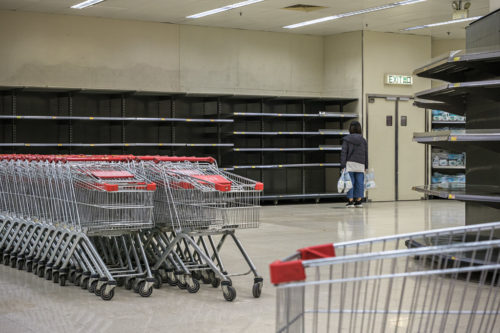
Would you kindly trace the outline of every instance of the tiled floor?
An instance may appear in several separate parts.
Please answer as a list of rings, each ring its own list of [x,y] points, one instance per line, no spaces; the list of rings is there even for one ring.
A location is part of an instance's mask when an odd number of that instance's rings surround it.
[[[224,301],[221,292],[206,285],[196,294],[190,294],[175,287],[164,286],[149,298],[142,298],[138,295],[119,287],[112,302],[104,302],[93,295],[74,286],[61,287],[23,271],[0,265],[0,333],[19,332],[193,332],[272,332],[275,324],[275,289],[269,282],[268,264],[274,260],[285,257],[304,246],[451,226],[463,225],[465,210],[463,203],[451,201],[425,201],[374,203],[368,204],[362,209],[347,209],[338,203],[266,206],[262,210],[262,223],[259,229],[240,231],[239,235],[266,282],[260,299],[254,299],[251,293],[252,279],[248,277],[234,277],[233,283],[238,293],[237,299],[231,303]],[[243,271],[244,266],[232,247],[228,247],[222,254],[230,272]]]

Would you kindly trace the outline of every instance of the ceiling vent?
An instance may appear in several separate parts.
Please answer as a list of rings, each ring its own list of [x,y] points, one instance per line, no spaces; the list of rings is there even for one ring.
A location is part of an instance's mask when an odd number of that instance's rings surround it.
[[[315,11],[318,10],[323,9],[328,7],[312,5],[304,4],[295,4],[297,5],[293,5],[285,7],[283,9],[300,11],[307,12]]]

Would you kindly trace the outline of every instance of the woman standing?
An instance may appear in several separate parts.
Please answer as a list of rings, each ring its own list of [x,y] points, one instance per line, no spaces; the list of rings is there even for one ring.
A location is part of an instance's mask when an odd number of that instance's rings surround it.
[[[350,124],[349,131],[350,134],[343,138],[341,157],[341,168],[349,173],[353,187],[348,191],[347,196],[349,201],[346,206],[347,208],[362,207],[362,202],[364,195],[364,173],[367,168],[368,170],[368,152],[366,140],[363,138],[361,125],[358,121],[354,121]]]

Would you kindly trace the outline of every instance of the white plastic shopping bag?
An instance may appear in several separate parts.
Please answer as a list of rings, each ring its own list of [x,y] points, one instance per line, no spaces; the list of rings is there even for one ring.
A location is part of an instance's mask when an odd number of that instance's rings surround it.
[[[345,186],[344,177],[344,172],[343,170],[340,176],[338,181],[337,186],[338,193],[343,193],[344,191]]]
[[[345,193],[349,191],[352,187],[352,183],[348,172],[346,172],[343,169],[337,185],[337,189],[339,193]]]
[[[348,172],[344,172],[344,185],[345,183],[344,193],[347,193],[353,187],[352,182],[350,176]]]
[[[365,189],[368,190],[372,189],[376,187],[376,184],[374,180],[374,171],[375,170],[371,169],[366,173],[365,178]]]

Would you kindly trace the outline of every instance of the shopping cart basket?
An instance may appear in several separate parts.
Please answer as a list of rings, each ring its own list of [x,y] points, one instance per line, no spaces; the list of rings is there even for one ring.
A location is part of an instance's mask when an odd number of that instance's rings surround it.
[[[500,328],[498,317],[500,310],[500,255],[499,223],[485,224],[376,238],[304,248],[288,258],[271,264],[271,280],[277,287],[277,308],[276,331],[281,332],[390,332],[498,332]]]
[[[160,232],[150,232],[146,237],[156,263],[153,268],[157,277],[157,288],[164,281],[192,292],[198,291],[200,279],[217,287],[221,284],[225,300],[232,301],[237,295],[228,276],[254,274],[253,295],[259,298],[263,281],[241,243],[234,234],[236,229],[254,228],[259,226],[259,199],[263,184],[219,170],[214,159],[208,158],[179,160],[168,157],[140,157],[133,172],[144,172],[144,176],[157,184],[158,188],[155,194],[154,222]],[[220,254],[221,249],[228,235],[233,239],[249,267],[249,271],[242,274],[228,274],[225,269]],[[217,245],[213,238],[215,236],[222,236]]]
[[[115,278],[133,276],[136,280],[136,289],[143,296],[150,296],[153,280],[138,232],[141,228],[152,227],[152,201],[155,185],[128,172],[126,168],[102,158],[69,157],[65,156],[17,155],[3,155],[0,163],[2,218],[0,226],[0,251],[3,262],[30,271],[64,285],[67,279],[107,300],[112,298],[114,294]],[[127,259],[128,269],[115,269],[109,270],[96,249],[95,242],[103,237],[126,239],[130,241],[120,250]],[[133,253],[135,261],[130,259],[129,253]],[[136,267],[131,267],[133,261]]]

